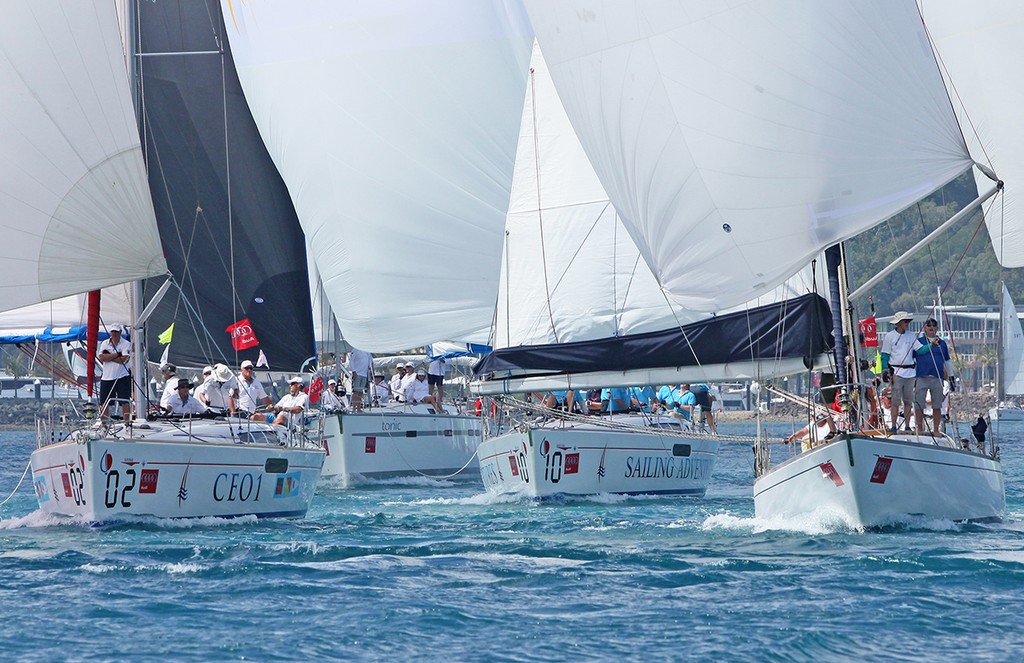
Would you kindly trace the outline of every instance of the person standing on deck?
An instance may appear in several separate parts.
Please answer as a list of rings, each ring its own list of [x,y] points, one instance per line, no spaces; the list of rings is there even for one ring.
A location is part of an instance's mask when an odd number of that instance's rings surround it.
[[[903,405],[905,416],[904,424],[906,432],[910,430],[910,415],[915,397],[914,388],[917,374],[914,355],[917,339],[913,333],[908,333],[908,327],[913,318],[909,312],[899,311],[889,320],[896,327],[886,334],[883,340],[881,352],[883,381],[889,381],[891,374],[891,426],[890,433],[896,433],[899,428],[899,405]]]
[[[445,376],[447,371],[447,364],[446,359],[442,358],[431,360],[427,370],[427,378],[428,386],[432,393],[435,393],[435,408],[439,413],[442,409],[442,405],[444,389],[443,385]]]
[[[351,401],[352,408],[355,412],[361,410],[363,395],[369,384],[369,380],[372,369],[372,355],[356,348],[352,348],[349,357],[349,368],[351,372],[351,390],[352,388]]]
[[[924,434],[923,419],[927,402],[930,396],[932,416],[932,436],[939,437],[942,420],[943,381],[952,375],[952,363],[946,342],[937,337],[938,322],[930,317],[923,325],[923,336],[917,339],[916,353],[916,397],[915,420],[918,434]]]
[[[401,391],[403,380],[406,374],[406,364],[401,362],[397,364],[395,374],[391,377],[389,386],[392,400],[401,401]]]
[[[117,323],[110,327],[108,339],[103,341],[99,346],[98,358],[102,365],[102,371],[99,396],[101,405],[101,416],[107,419],[109,402],[113,400],[121,402],[124,421],[129,424],[132,420],[130,399],[131,393],[131,376],[127,366],[131,357],[131,345],[127,340],[122,338],[123,327]]]

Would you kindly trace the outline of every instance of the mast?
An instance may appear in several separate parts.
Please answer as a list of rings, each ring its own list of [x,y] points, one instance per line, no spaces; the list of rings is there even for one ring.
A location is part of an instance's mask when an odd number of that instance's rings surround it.
[[[1005,358],[1004,344],[1005,326],[1004,322],[1006,297],[1004,295],[1005,283],[1001,281],[1001,286],[999,292],[999,320],[997,330],[997,350],[996,373],[995,377],[996,397],[997,404],[1005,398],[1005,387],[1004,383],[1005,369],[1003,365]]]
[[[847,301],[845,290],[842,286],[840,275],[840,268],[842,261],[842,243],[825,248],[826,268],[829,284],[829,297],[832,313],[835,368],[837,385],[840,390],[840,403],[849,403],[848,373],[846,369],[848,353],[844,335],[844,313]]]

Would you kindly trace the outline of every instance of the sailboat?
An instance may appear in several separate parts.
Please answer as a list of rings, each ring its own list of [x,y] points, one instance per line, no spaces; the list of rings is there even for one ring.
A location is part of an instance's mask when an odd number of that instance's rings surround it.
[[[512,0],[444,0],[440,2],[313,3],[300,12],[286,4],[221,2],[241,83],[264,140],[289,189],[329,301],[347,343],[374,354],[403,352],[441,341],[487,343],[496,296],[501,245],[532,34],[522,8]],[[347,485],[363,480],[401,476],[450,476],[473,467],[482,432],[479,418],[457,411],[455,402],[445,402],[443,412],[431,405],[392,403],[329,415],[324,434],[328,454],[323,474]]]
[[[809,349],[803,342],[783,350],[770,330],[798,326],[808,306],[826,310],[822,301],[811,298],[787,311],[771,306],[778,292],[718,320],[711,326],[699,321],[703,316],[669,303],[623,225],[580,144],[556,92],[539,46],[534,44],[509,212],[506,222],[502,275],[497,308],[494,350],[477,364],[475,391],[507,401],[501,394],[519,391],[578,390],[581,403],[587,388],[646,384],[655,378],[674,385],[692,379],[676,369],[694,348],[711,349],[707,339],[728,343],[738,325],[756,337],[765,357],[784,355],[801,367]],[[508,409],[525,408],[524,415],[480,444],[480,475],[489,492],[521,494],[533,498],[602,493],[703,495],[712,476],[721,439],[665,412],[623,412],[600,416],[582,416],[533,407],[513,399]],[[753,377],[743,366],[732,366],[734,377]],[[822,352],[829,339],[822,333],[816,355]],[[783,298],[799,293],[789,283]]]
[[[167,265],[161,244],[133,107],[115,3],[106,0],[74,3],[52,1],[15,3],[7,11],[0,32],[4,86],[4,162],[11,167],[4,177],[3,192],[9,201],[2,218],[6,235],[23,240],[6,244],[12,254],[4,264],[20,263],[22,275],[12,283],[0,307],[10,309],[166,273]],[[298,517],[307,512],[325,455],[317,438],[306,431],[201,419],[149,420],[140,417],[131,422],[88,421],[89,408],[70,405],[37,425],[38,448],[31,454],[31,470],[40,511],[90,522],[110,522],[133,516],[181,518],[216,516]],[[134,294],[135,376],[143,374],[139,348],[147,315]]]
[[[1021,323],[1014,304],[1004,282],[1001,287],[999,350],[997,364],[997,405],[990,409],[990,420],[995,421],[1024,421],[1024,410],[1018,400],[1007,400],[1005,396],[1024,394],[1024,333],[1022,333]]]
[[[845,339],[851,335],[840,242],[887,219],[976,165],[968,151],[928,41],[915,2],[758,2],[726,7],[716,2],[631,2],[612,5],[589,0],[555,3],[527,0],[528,11],[560,97],[589,158],[624,225],[666,295],[678,305],[711,317],[771,290],[826,250],[836,367],[846,367]],[[1001,464],[990,454],[963,449],[947,438],[875,434],[854,426],[827,442],[776,463],[762,438],[756,458],[755,513],[764,518],[801,516],[820,508],[837,510],[855,526],[878,525],[904,513],[963,520],[999,517],[1005,504]],[[784,374],[784,367],[719,342],[706,357],[689,360],[703,376],[725,378],[730,361],[752,361],[760,378]],[[810,324],[801,331],[785,331],[813,348]],[[1002,187],[997,183],[966,214]]]

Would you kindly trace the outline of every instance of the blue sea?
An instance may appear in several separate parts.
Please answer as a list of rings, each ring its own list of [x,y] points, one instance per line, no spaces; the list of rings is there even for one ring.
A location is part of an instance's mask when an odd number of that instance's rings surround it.
[[[349,491],[322,484],[305,521],[158,521],[104,528],[52,523],[37,512],[29,479],[0,511],[0,654],[4,660],[370,660],[521,661],[630,660],[642,661],[885,660],[943,661],[1020,660],[1024,655],[1024,426],[1003,425],[1001,437],[1008,503],[1005,521],[992,524],[921,522],[888,531],[859,532],[828,521],[764,522],[753,518],[751,449],[739,443],[725,444],[706,499],[617,497],[538,503],[488,497],[478,482],[407,481],[375,484]],[[35,445],[33,433],[0,433],[0,500],[13,491]],[[751,424],[722,424],[724,432],[754,432]],[[789,434],[792,426],[774,423],[773,435]]]

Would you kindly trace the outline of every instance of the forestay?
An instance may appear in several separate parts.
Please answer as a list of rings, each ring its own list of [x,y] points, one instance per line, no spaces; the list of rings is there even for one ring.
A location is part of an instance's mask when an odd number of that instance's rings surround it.
[[[1002,266],[1009,268],[1024,267],[1024,220],[1014,190],[1024,179],[1024,136],[1019,127],[1024,110],[1024,74],[1019,67],[1024,57],[1024,4],[1013,0],[986,0],[967,3],[954,0],[920,0],[921,11],[952,94],[953,103],[966,133],[972,156],[990,166],[1005,183],[1002,199],[986,210],[986,221],[996,257]],[[986,175],[975,171],[979,191],[992,185]]]
[[[514,0],[444,0],[426,3],[397,1],[366,3],[308,2],[299,11],[289,3],[240,4],[221,0],[238,73],[261,134],[287,184],[342,332],[352,345],[375,352],[414,347],[442,339],[486,341],[494,310],[502,239],[532,34],[523,11]]]
[[[5,239],[0,247],[0,310],[7,310],[166,272],[159,241],[128,84],[114,4],[108,0],[61,2],[57,0],[24,0],[5,3],[0,29],[0,152],[0,228]]]
[[[746,302],[782,283],[824,247],[876,224],[964,172],[971,163],[914,2],[779,0],[724,5],[717,1],[672,0],[612,3],[595,0],[527,0],[526,4],[560,96],[584,148],[627,229],[662,287],[675,303],[693,310],[717,311]]]

